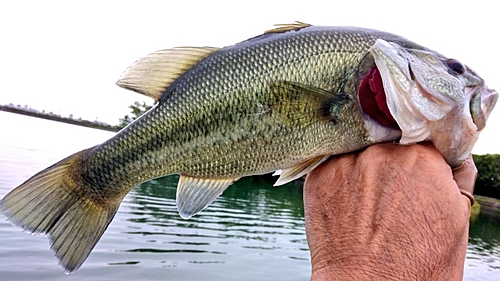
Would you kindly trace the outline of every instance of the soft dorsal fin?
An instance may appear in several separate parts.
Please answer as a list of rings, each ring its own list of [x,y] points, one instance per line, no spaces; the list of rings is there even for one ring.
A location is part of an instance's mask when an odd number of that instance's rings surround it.
[[[265,34],[280,33],[284,33],[290,31],[297,31],[303,28],[308,27],[313,25],[305,23],[298,21],[293,22],[295,23],[287,24],[276,24],[274,29],[268,30],[263,33]]]
[[[197,178],[184,175],[181,175],[177,186],[176,203],[179,213],[182,218],[188,219],[205,208],[217,198],[230,185],[240,178],[213,179],[215,178]]]
[[[219,49],[214,47],[179,47],[176,48],[158,51],[141,58],[128,67],[116,83],[120,87],[134,91],[152,98],[158,101],[165,90],[169,85],[186,71],[203,59]]]
[[[328,156],[318,156],[305,161],[289,168],[284,169],[280,172],[277,171],[274,175],[280,175],[279,179],[275,182],[274,186],[279,186],[285,184],[301,177],[305,175],[321,164],[323,162],[329,158],[329,154]]]

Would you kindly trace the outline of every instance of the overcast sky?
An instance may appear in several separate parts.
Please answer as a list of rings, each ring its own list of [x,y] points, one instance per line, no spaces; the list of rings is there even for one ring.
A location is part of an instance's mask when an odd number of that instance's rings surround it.
[[[373,1],[369,0],[347,1],[213,1],[2,1],[0,8],[0,104],[14,103],[67,116],[71,113],[76,117],[92,120],[96,119],[113,124],[130,110],[126,107],[136,101],[145,101],[145,97],[119,88],[115,84],[121,73],[138,58],[154,51],[179,46],[227,46],[262,33],[277,23],[289,23],[297,20],[317,25],[342,25],[366,27],[396,33],[448,56],[458,59],[472,68],[485,79],[489,87],[500,90],[498,43],[498,28],[500,23],[496,1]],[[473,153],[500,153],[495,134],[500,125],[500,108],[494,112]]]

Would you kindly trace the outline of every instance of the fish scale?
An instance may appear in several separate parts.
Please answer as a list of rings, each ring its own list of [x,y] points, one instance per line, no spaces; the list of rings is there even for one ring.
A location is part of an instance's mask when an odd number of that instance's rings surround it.
[[[332,155],[352,152],[383,141],[399,141],[402,145],[431,140],[451,166],[459,164],[470,151],[499,95],[485,86],[481,78],[468,68],[437,53],[398,36],[374,30],[350,27],[317,27],[298,22],[280,26],[261,35],[225,48],[201,47],[182,47],[159,51],[138,60],[128,68],[117,83],[121,87],[152,97],[159,102],[153,108],[104,143],[76,153],[38,173],[5,196],[0,202],[0,211],[12,223],[31,233],[48,234],[51,247],[66,272],[71,273],[81,266],[111,221],[123,197],[139,183],[169,174],[180,174],[176,197],[177,207],[182,218],[188,218],[204,209],[235,181],[242,177],[276,171],[280,176],[275,185],[281,185],[305,175]],[[387,103],[384,114],[391,114],[398,126],[386,127],[377,116],[382,110],[377,104],[381,99]],[[378,85],[369,84],[376,75]]]

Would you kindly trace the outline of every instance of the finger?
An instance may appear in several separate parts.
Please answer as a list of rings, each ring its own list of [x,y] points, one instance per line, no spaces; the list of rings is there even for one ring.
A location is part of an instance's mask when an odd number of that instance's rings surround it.
[[[461,193],[473,201],[473,197],[472,196],[477,176],[477,169],[475,165],[471,155],[458,167],[453,170],[453,177],[459,188]]]

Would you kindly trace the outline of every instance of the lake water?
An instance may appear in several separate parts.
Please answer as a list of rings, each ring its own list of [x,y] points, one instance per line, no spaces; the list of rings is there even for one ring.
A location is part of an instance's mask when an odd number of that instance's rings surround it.
[[[64,274],[50,250],[46,236],[29,236],[0,218],[0,280],[234,280],[308,280],[310,276],[310,263],[305,231],[302,201],[302,188],[298,183],[276,188],[272,187],[272,182],[257,178],[244,178],[233,185],[207,209],[189,220],[184,220],[179,217],[175,208],[175,191],[177,176],[171,176],[142,184],[131,191],[122,204],[115,218],[87,260],[78,271],[68,276]],[[0,198],[35,173],[72,153],[99,143],[110,137],[113,133],[8,113],[0,112]],[[500,280],[500,209],[482,207],[480,215],[471,220],[470,238],[465,268],[465,280]]]

